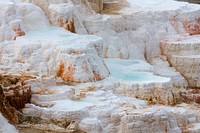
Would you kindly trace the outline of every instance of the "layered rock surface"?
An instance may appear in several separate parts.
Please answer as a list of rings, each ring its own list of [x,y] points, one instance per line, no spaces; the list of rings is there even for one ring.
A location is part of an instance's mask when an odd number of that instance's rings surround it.
[[[18,70],[23,70],[24,75],[25,74],[45,75],[49,76],[51,75],[57,77],[61,77],[64,81],[69,82],[90,82],[99,80],[103,79],[109,75],[109,71],[106,67],[102,59],[101,60],[102,52],[102,39],[98,37],[92,36],[81,36],[72,34],[62,29],[52,28],[53,29],[48,29],[40,31],[29,32],[25,37],[17,38],[16,42],[4,43],[1,44],[1,48],[5,50],[0,58],[3,65],[8,65],[14,67]],[[49,40],[49,37],[55,38],[53,40]]]
[[[26,0],[6,1],[4,0],[0,2],[0,11],[4,12],[0,20],[1,27],[0,60],[0,73],[4,75],[18,75],[21,80],[8,80],[18,84],[12,86],[11,89],[5,87],[3,80],[3,88],[9,91],[1,93],[2,102],[7,103],[4,101],[6,94],[11,102],[7,106],[11,105],[18,109],[22,108],[23,118],[23,123],[17,126],[40,129],[45,131],[103,133],[105,132],[114,133],[141,132],[160,133],[164,132],[171,133],[177,133],[186,132],[190,133],[199,132],[200,119],[199,112],[199,105],[189,103],[193,101],[198,102],[198,92],[187,92],[185,88],[189,86],[198,86],[197,60],[192,58],[198,58],[198,45],[192,43],[199,40],[199,26],[199,18],[200,6],[192,4],[176,2],[171,0],[167,1],[156,0],[148,1],[129,0],[125,1],[117,0],[106,0],[102,2],[97,10],[106,9],[102,14],[96,14],[90,6],[91,2],[100,2],[102,1],[72,0]],[[180,42],[181,46],[176,43],[174,47],[170,40],[164,42],[160,50],[160,41],[168,35],[182,34],[195,35],[186,38],[186,36],[173,40]],[[195,63],[191,73],[183,70],[188,66],[179,65],[185,60],[178,57],[184,58],[188,55],[195,55],[185,62],[189,64]],[[0,131],[4,129],[4,124],[0,122]],[[31,103],[30,101],[30,87],[32,92]],[[185,44],[188,40],[193,45]],[[185,98],[186,103],[178,104],[178,102],[183,102]],[[24,107],[25,102],[30,102]],[[3,107],[1,112],[6,111]],[[187,77],[188,73],[192,75]],[[105,57],[111,59],[103,59]]]
[[[48,87],[42,87],[44,83],[40,82],[37,87],[33,87],[32,91],[33,91],[32,104],[27,104],[23,111],[24,116],[26,120],[21,127],[32,127],[37,129],[50,130],[62,132],[71,132],[80,130],[87,132],[135,132],[133,131],[142,132],[162,132],[166,131],[170,133],[194,130],[193,128],[189,129],[193,123],[198,125],[199,119],[198,110],[193,112],[188,108],[195,108],[190,105],[181,105],[174,107],[155,105],[153,104],[174,104],[174,98],[172,92],[172,85],[169,78],[160,77],[152,74],[153,68],[152,66],[142,61],[134,60],[136,61],[128,61],[116,59],[106,59],[105,62],[108,67],[111,71],[111,76],[101,81],[92,83],[72,84],[67,85],[65,82],[58,82],[53,86],[52,84],[48,84]],[[50,79],[48,83],[52,82],[54,81]],[[29,83],[34,85],[35,83]],[[133,98],[135,97],[140,99]]]
[[[145,101],[130,97],[120,95],[114,91],[118,95],[114,95],[112,91],[108,92],[106,86],[107,82],[103,83],[100,83],[96,83],[91,86],[91,84],[83,84],[75,85],[71,86],[59,83],[59,86],[52,87],[41,89],[37,92],[35,87],[35,94],[33,95],[32,102],[33,104],[26,105],[26,109],[23,109],[23,113],[27,121],[22,125],[19,126],[26,127],[33,127],[38,129],[49,130],[64,132],[71,132],[79,130],[87,132],[136,132],[166,132],[172,133],[176,132],[179,133],[183,131],[187,132],[191,132],[195,130],[191,125],[198,125],[199,119],[198,111],[198,107],[194,107],[190,105],[180,105],[176,107],[170,107],[154,105],[150,105]]]
[[[168,35],[172,34],[187,33],[192,33],[194,25],[198,25],[199,13],[199,5],[192,5],[187,3],[183,3],[172,1],[165,2],[161,1],[154,1],[150,2],[140,1],[129,1],[131,8],[124,8],[118,11],[108,12],[102,16],[96,17],[91,17],[85,20],[85,26],[89,34],[94,34],[100,36],[104,39],[104,57],[116,57],[124,59],[138,59],[147,60],[151,62],[153,58],[158,56],[161,52],[159,47],[160,43],[160,40],[164,39]],[[134,52],[131,51],[134,49]]]
[[[183,36],[179,35],[181,36],[170,37],[170,39],[166,39],[162,44],[161,47],[163,51],[163,54],[165,54],[170,62],[172,66],[173,66],[186,78],[188,82],[190,87],[194,88],[198,88],[199,86],[199,48],[200,44],[199,35],[191,36]]]
[[[58,0],[60,1],[52,0],[21,0],[19,1],[32,3],[40,7],[45,13],[51,24],[51,25],[66,28],[64,29],[68,30],[72,32],[75,32],[79,34],[87,34],[87,32],[85,28],[84,29],[83,20],[89,15],[93,15],[94,13],[95,12],[91,9],[90,5],[87,0],[83,0],[79,1],[75,0]]]

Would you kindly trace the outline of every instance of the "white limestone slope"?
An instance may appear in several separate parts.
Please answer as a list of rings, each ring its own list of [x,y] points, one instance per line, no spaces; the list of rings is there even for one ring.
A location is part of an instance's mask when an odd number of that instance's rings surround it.
[[[167,57],[178,51],[171,49],[166,49],[166,56],[161,55],[160,42],[162,39],[169,35],[183,34],[187,33],[191,35],[198,33],[198,28],[193,28],[199,24],[200,12],[200,6],[191,4],[172,1],[156,0],[143,1],[135,0],[128,0],[130,6],[119,10],[111,11],[107,10],[104,14],[96,14],[92,11],[86,0],[76,1],[78,0],[19,0],[15,2],[2,0],[0,3],[0,11],[4,12],[0,20],[0,62],[0,74],[6,74],[29,75],[36,78],[26,83],[31,86],[33,95],[31,101],[22,111],[25,118],[23,123],[18,126],[25,127],[29,127],[60,132],[73,132],[78,130],[90,133],[122,133],[133,132],[156,133],[166,132],[170,133],[193,132],[199,132],[198,126],[200,122],[199,108],[192,105],[186,104],[171,106],[176,104],[176,97],[175,93],[179,94],[181,89],[185,89],[187,83],[181,74],[179,73],[167,63]],[[185,46],[180,48],[182,53],[198,53],[198,46],[194,45]],[[183,62],[178,59],[173,62]],[[110,0],[107,4],[113,4]],[[106,56],[109,59],[101,59]],[[148,64],[147,61],[152,63],[153,65]],[[116,4],[120,4],[119,0]]]
[[[168,59],[172,66],[173,66],[185,77],[188,82],[190,87],[197,88],[200,86],[199,73],[199,67],[200,61],[199,63],[200,55],[199,57],[200,43],[200,35],[190,36],[184,35],[186,36],[180,35],[178,36],[172,36],[162,42],[161,47],[164,55],[165,54],[168,58]]]
[[[23,111],[24,116],[28,121],[19,126],[24,127],[30,127],[38,129],[65,132],[72,132],[78,130],[84,131],[90,133],[101,133],[108,132],[113,133],[120,132],[118,133],[135,132],[149,132],[154,133],[161,132],[176,133],[198,131],[198,128],[191,128],[192,125],[199,125],[199,108],[188,104],[178,105],[174,107],[170,106],[170,107],[159,105],[152,105],[147,101],[137,99],[131,96],[125,95],[122,93],[117,93],[117,85],[114,86],[112,92],[112,87],[113,81],[108,78],[105,80],[93,83],[77,84],[66,85],[65,83],[57,83],[57,86],[41,87],[43,83],[39,87],[32,88],[33,93],[32,100],[32,104],[27,104]],[[146,95],[145,90],[141,86],[137,89],[137,93],[142,92]],[[162,90],[153,92],[156,94]],[[125,87],[120,89],[125,91]],[[127,62],[121,65],[127,64]],[[161,77],[157,77],[158,80]],[[163,100],[158,98],[157,100]],[[162,93],[163,97],[164,93]]]
[[[19,1],[32,3],[40,7],[44,12],[49,20],[49,21],[51,24],[51,25],[65,28],[67,30],[78,33],[79,34],[87,34],[87,32],[85,28],[84,29],[83,20],[84,20],[86,16],[95,14],[94,13],[94,12],[91,8],[87,0],[83,0],[79,1],[75,0],[21,0]]]
[[[102,52],[102,39],[98,37],[92,36],[81,36],[73,34],[62,29],[56,28],[50,28],[52,29],[47,29],[29,32],[23,37],[19,37],[15,42],[1,43],[2,55],[0,58],[2,65],[10,66],[15,68],[17,70],[23,71],[23,74],[28,74],[45,75],[50,76],[61,77],[64,81],[69,82],[90,82],[99,80],[103,79],[109,75],[109,71],[106,67],[102,59],[101,60]]]
[[[89,3],[85,1],[67,1],[63,4],[64,1],[48,1],[44,0],[40,1],[34,0],[29,0],[28,2],[34,3],[42,8],[48,16],[49,20],[54,26],[58,26],[63,27],[79,34],[93,34],[99,36],[103,38],[103,47],[104,57],[110,57],[126,59],[138,59],[147,60],[150,62],[161,53],[159,46],[160,41],[167,35],[184,33],[195,34],[199,32],[194,32],[195,28],[198,23],[200,9],[200,5],[191,4],[184,2],[176,2],[172,0],[167,1],[157,0],[152,0],[147,2],[135,0],[133,1],[126,1],[130,3],[130,7],[123,8],[120,10],[109,11],[102,15],[95,15],[91,10],[88,5]],[[84,9],[85,6],[88,9]]]
[[[63,27],[68,30],[75,32],[79,34],[91,34],[99,36],[103,38],[103,47],[104,57],[120,58],[125,59],[138,59],[147,60],[150,62],[161,53],[159,45],[160,41],[167,35],[184,33],[195,34],[200,32],[196,31],[195,27],[199,25],[198,23],[200,9],[200,5],[191,4],[184,2],[177,2],[172,0],[166,1],[159,0],[141,1],[137,0],[131,1],[127,1],[131,6],[119,10],[109,11],[102,15],[97,15],[92,12],[87,1],[76,1],[72,0],[64,1],[59,1],[51,0],[53,1],[40,0],[42,1],[34,0],[29,0],[25,2],[30,2],[35,4],[42,8],[47,16],[52,25],[56,26]],[[121,6],[123,7],[123,3],[120,1],[118,1]]]
[[[111,132],[130,132],[137,129],[136,128],[127,129],[125,125],[129,125],[133,122],[127,121],[129,115],[133,112],[141,112],[138,117],[136,124],[140,121],[145,121],[144,116],[152,115],[161,109],[153,109],[147,113],[145,113],[146,108],[149,108],[147,100],[151,103],[167,104],[173,104],[173,98],[170,87],[171,87],[170,78],[159,77],[152,74],[152,66],[142,61],[136,60],[130,60],[130,61],[115,59],[105,59],[105,63],[112,74],[104,80],[92,83],[71,84],[67,85],[61,82],[54,86],[43,87],[42,82],[38,83],[41,85],[34,87],[36,81],[29,83],[32,87],[33,96],[32,97],[32,104],[28,104],[23,111],[24,116],[33,120],[42,119],[40,123],[34,124],[34,123],[22,125],[21,126],[33,127],[38,129],[49,130],[64,132],[69,132],[75,130],[79,130],[91,133]],[[150,127],[146,127],[146,131],[150,131],[152,132],[158,130],[157,126],[162,122],[167,123],[168,119],[172,119],[175,121],[171,127],[166,127],[166,124],[160,127],[158,131],[162,132],[166,129],[172,132],[175,131],[180,132],[180,128],[177,126],[175,117],[171,117],[171,113],[164,111],[162,115],[167,117],[166,121],[158,118],[161,116],[156,114],[154,120],[159,122],[158,125],[153,125]],[[66,128],[56,123],[52,123],[52,120],[56,120],[59,123],[66,121],[70,123]],[[136,130],[142,131],[145,124],[141,122],[141,128]],[[51,84],[56,81],[51,80]]]
[[[8,123],[8,121],[3,117],[1,113],[0,114],[0,132],[3,133],[18,133],[18,132],[14,126]]]
[[[181,7],[186,7],[184,6],[188,5],[188,3],[175,1],[173,0],[163,1],[165,0],[151,0],[147,1],[143,0],[137,1],[139,0],[127,0],[131,7],[136,8],[142,8],[143,10],[160,11],[172,10],[176,10],[180,8]],[[195,5],[197,8],[198,6],[193,4],[193,9],[195,9]]]
[[[1,1],[0,6],[0,30],[0,42],[4,41],[5,40],[13,40],[17,37],[15,36],[21,36],[25,34],[25,32],[32,31],[30,30],[35,30],[43,28],[47,28],[49,27],[49,23],[45,16],[44,15],[43,11],[39,8],[32,4],[25,3],[21,3],[13,1],[7,0],[9,1],[3,2],[5,1]]]
[[[86,18],[85,22],[85,26],[89,34],[94,34],[103,38],[104,42],[104,57],[115,57],[125,59],[140,59],[147,60],[151,62],[153,58],[158,56],[161,53],[159,45],[161,40],[167,35],[187,33],[194,34],[194,25],[198,25],[199,14],[200,10],[200,6],[192,4],[180,2],[176,2],[171,0],[167,1],[157,0],[151,0],[147,2],[145,1],[134,0],[128,2],[131,2],[131,6],[120,10],[107,12],[103,15],[95,17]]]
[[[23,23],[26,30],[27,31],[37,30],[45,28],[48,28],[49,27],[49,23],[47,19],[46,18],[46,17],[43,12],[40,8],[32,4],[26,3],[17,3],[17,9],[19,13],[19,17],[21,17]],[[41,23],[38,23],[39,22]]]

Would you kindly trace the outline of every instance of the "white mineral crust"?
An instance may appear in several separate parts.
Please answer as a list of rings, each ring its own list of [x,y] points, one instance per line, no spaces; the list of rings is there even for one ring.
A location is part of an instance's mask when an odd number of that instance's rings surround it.
[[[22,110],[25,122],[17,126],[62,132],[73,132],[78,130],[90,133],[163,133],[179,133],[183,132],[194,133],[199,133],[200,117],[199,113],[200,109],[194,104],[184,103],[178,104],[183,98],[181,100],[181,92],[186,90],[189,87],[198,88],[200,85],[199,74],[200,58],[199,54],[200,50],[199,44],[200,24],[200,5],[170,0],[107,0],[99,3],[89,0],[0,0],[0,73],[3,75],[23,75],[35,77],[31,80],[25,82],[31,86],[32,92],[32,96],[31,103],[27,104]],[[0,114],[0,132],[5,133],[14,133],[18,131],[12,126]],[[94,7],[99,7],[95,11],[102,10],[100,14],[93,11]]]

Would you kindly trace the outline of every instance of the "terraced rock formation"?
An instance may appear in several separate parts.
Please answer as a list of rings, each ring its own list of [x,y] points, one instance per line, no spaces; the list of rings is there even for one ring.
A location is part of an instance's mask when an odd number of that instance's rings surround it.
[[[170,39],[168,40],[163,41],[162,47],[163,53],[164,54],[167,56],[172,66],[173,66],[188,80],[189,86],[193,88],[197,88],[200,87],[199,84],[199,61],[199,45],[200,47],[199,39],[199,35],[195,35],[197,36],[184,36],[170,37]]]
[[[199,90],[190,90],[189,88],[199,89],[199,29],[200,5],[170,0],[165,1],[161,0],[106,0],[102,1],[80,0],[0,0],[0,73],[3,77],[0,77],[1,84],[0,93],[0,112],[12,123],[19,123],[16,127],[25,128],[31,128],[44,131],[64,132],[111,133],[127,133],[132,132],[155,133],[179,133],[183,132],[192,133],[200,131],[199,98]],[[6,128],[10,126],[4,118],[0,114],[0,132],[6,133],[10,132],[14,133],[19,131]],[[17,110],[21,110],[23,119],[19,118]]]

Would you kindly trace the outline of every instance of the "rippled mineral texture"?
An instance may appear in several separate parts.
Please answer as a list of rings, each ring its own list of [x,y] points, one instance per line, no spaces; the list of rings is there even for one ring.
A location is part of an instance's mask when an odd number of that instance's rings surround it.
[[[46,132],[65,133],[181,133],[200,133],[200,40],[200,5],[192,3],[170,0],[0,0],[0,133],[38,133]]]

